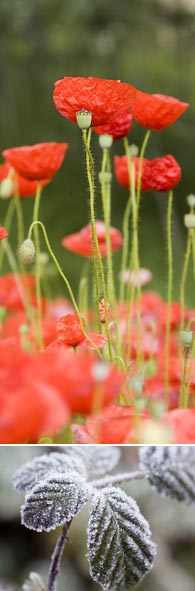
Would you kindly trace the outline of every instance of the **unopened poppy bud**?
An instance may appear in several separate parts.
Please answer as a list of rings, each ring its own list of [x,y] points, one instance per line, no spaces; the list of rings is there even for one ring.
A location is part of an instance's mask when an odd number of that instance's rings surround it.
[[[113,140],[113,139],[112,135],[108,134],[104,134],[99,136],[99,144],[102,149],[108,149],[112,146]]]
[[[187,199],[187,202],[190,208],[191,208],[195,207],[195,195],[193,194],[189,194],[186,199]]]
[[[137,371],[133,376],[131,379],[130,384],[131,388],[138,394],[140,394],[143,392],[144,386],[144,371]]]
[[[34,262],[36,253],[35,248],[35,246],[32,240],[30,239],[26,239],[21,245],[18,250],[18,256],[21,262],[25,264],[29,264],[33,262]]]
[[[184,347],[190,348],[193,342],[193,331],[187,330],[185,331],[180,331],[180,333],[179,334],[181,343],[185,346]]]
[[[137,145],[133,144],[131,144],[130,146],[129,144],[128,151],[129,155],[132,157],[136,157],[138,155],[139,151],[139,147]]]
[[[189,214],[185,214],[184,219],[184,225],[187,227],[185,228],[191,229],[195,228],[195,214],[191,213]]]
[[[96,380],[100,382],[102,382],[108,377],[110,369],[108,364],[103,362],[96,362],[93,367],[93,375]]]
[[[85,130],[89,129],[90,125],[91,127],[92,117],[92,113],[86,110],[87,109],[82,109],[82,110],[76,113],[76,115],[77,123],[80,129]]]
[[[105,171],[104,173],[100,172],[98,176],[99,176],[99,181],[102,185],[103,183],[106,184],[110,184],[112,180],[112,173],[110,172]]]
[[[0,185],[0,196],[2,199],[6,199],[10,197],[13,193],[13,182],[11,178],[9,177],[8,177],[2,181]]]
[[[105,321],[105,305],[104,298],[100,301],[99,306],[100,320],[104,325]],[[107,301],[106,307],[108,315],[110,310],[110,305]]]

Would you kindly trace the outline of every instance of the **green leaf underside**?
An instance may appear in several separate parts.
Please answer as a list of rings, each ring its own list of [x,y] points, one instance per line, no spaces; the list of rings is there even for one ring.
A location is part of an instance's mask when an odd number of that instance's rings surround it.
[[[195,448],[190,446],[167,446],[163,447],[153,446],[148,447],[143,447],[140,451],[140,468],[144,471],[149,482],[156,491],[163,496],[190,504],[195,503]]]
[[[78,476],[67,475],[65,476],[59,474],[49,478],[35,487],[31,493],[26,496],[25,503],[21,509],[22,524],[29,528],[39,532],[44,531],[50,531],[63,524],[71,520],[86,504],[90,497],[90,488],[84,481],[79,479]]]
[[[123,491],[111,487],[97,494],[93,500],[88,532],[88,545],[89,551],[90,573],[93,579],[99,583],[103,589],[115,591],[123,590],[125,591],[135,586],[147,573],[152,568],[153,560],[155,553],[155,546],[151,540],[151,535],[149,525],[141,514],[137,505],[134,499],[128,497]]]

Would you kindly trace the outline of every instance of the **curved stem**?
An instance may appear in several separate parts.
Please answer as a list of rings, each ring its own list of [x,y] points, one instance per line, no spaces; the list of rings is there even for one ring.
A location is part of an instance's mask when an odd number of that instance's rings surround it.
[[[103,488],[109,486],[113,486],[117,484],[121,484],[122,482],[129,481],[137,479],[141,479],[145,478],[145,474],[143,472],[139,471],[134,471],[136,472],[130,472],[122,474],[118,474],[113,476],[110,476],[96,480],[90,482],[90,485],[95,487],[96,488]]]
[[[141,180],[142,174],[143,160],[147,145],[151,134],[151,130],[149,128],[146,133],[142,144],[139,159],[138,175],[137,184],[137,215],[139,215],[139,210],[141,194]]]
[[[86,152],[86,159],[87,173],[89,185],[90,193],[90,207],[91,217],[92,239],[92,254],[94,269],[95,271],[96,261],[96,255],[99,266],[102,285],[103,295],[105,306],[105,322],[106,334],[108,341],[108,347],[110,359],[112,361],[113,356],[110,336],[107,304],[107,295],[105,279],[104,274],[104,270],[101,255],[97,235],[95,221],[95,200],[94,183],[93,160],[92,155],[90,149],[89,143],[87,140],[86,131],[83,131],[83,139]],[[99,311],[99,303],[96,298],[96,302],[97,317],[100,318]],[[97,286],[96,284],[96,296],[97,298]]]
[[[7,211],[3,224],[3,226],[7,231],[9,233],[11,225],[14,212],[15,208],[15,203],[14,198],[11,198]],[[2,266],[5,254],[5,250],[3,249],[1,249],[0,256],[0,271]]]
[[[66,523],[63,527],[62,531],[57,541],[51,561],[51,566],[50,566],[48,582],[47,591],[56,591],[57,587],[57,578],[59,571],[62,557],[66,541],[67,541],[70,527],[71,523],[71,521]]]
[[[43,346],[42,329],[42,312],[41,291],[41,283],[40,276],[41,278],[40,259],[40,246],[39,233],[38,229],[37,224],[34,223],[38,221],[39,214],[39,210],[41,195],[42,187],[41,183],[38,183],[37,188],[34,205],[33,217],[34,229],[35,245],[36,257],[35,261],[36,283],[36,288],[37,310],[37,322],[36,331],[37,341],[40,348],[44,347]]]
[[[76,312],[79,318],[80,322],[83,332],[84,335],[92,345],[98,354],[101,359],[102,357],[100,351],[95,344],[91,338],[87,334],[83,325],[83,321],[72,290],[68,280],[67,279],[62,270],[55,255],[52,250],[47,234],[44,224],[40,221],[39,220],[37,221],[32,223],[29,230],[28,237],[29,238],[31,238],[31,236],[33,229],[35,225],[39,225],[41,227],[45,241],[47,247],[51,257],[54,262],[57,269],[65,284],[68,291]]]
[[[190,257],[192,244],[192,234],[190,230],[189,229],[188,234],[186,248],[183,267],[181,280],[180,287],[180,299],[181,315],[180,330],[183,330],[184,326],[184,322],[185,302],[185,290],[187,275]]]
[[[184,351],[184,360],[182,376],[181,388],[179,402],[179,408],[187,408],[188,404],[188,398],[186,384],[187,369],[188,353],[188,348],[185,348]]]
[[[132,204],[131,201],[131,193],[130,193],[126,206],[124,215],[123,220],[123,242],[122,257],[121,261],[120,280],[119,300],[121,303],[124,301],[125,293],[125,284],[123,281],[123,270],[124,272],[127,266],[128,255],[129,237],[129,223],[131,211]]]
[[[170,191],[168,197],[167,220],[166,228],[167,230],[167,237],[168,259],[168,275],[167,298],[167,316],[165,338],[165,395],[167,406],[169,406],[169,361],[170,339],[170,333],[171,311],[172,296],[173,276],[173,263],[172,242],[171,221],[172,217],[173,195],[173,191]]]

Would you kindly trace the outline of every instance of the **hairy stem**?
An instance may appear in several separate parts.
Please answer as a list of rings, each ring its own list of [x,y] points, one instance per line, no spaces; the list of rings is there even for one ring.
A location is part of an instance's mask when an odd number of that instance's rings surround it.
[[[3,226],[7,231],[9,233],[11,225],[14,212],[15,208],[15,203],[14,198],[11,198],[7,211],[3,224]],[[3,249],[1,249],[0,256],[0,269],[1,269],[3,262],[5,254],[5,250]]]
[[[167,230],[167,237],[168,259],[168,274],[167,297],[167,315],[165,337],[165,395],[167,406],[169,405],[169,361],[170,339],[170,333],[171,311],[172,296],[173,278],[173,263],[172,240],[171,223],[172,217],[173,195],[173,191],[170,191],[168,197],[167,220],[166,228]]]
[[[51,561],[51,566],[50,566],[48,582],[47,591],[56,591],[57,587],[57,577],[59,572],[60,566],[61,561],[65,545],[66,542],[68,538],[69,530],[71,523],[71,521],[66,523],[63,527],[62,531],[57,541]]]
[[[42,311],[41,292],[40,269],[40,246],[39,233],[38,229],[37,224],[34,223],[38,221],[39,214],[39,210],[41,195],[42,187],[41,183],[38,183],[37,188],[35,199],[33,215],[34,231],[35,243],[36,257],[35,261],[36,279],[36,288],[37,310],[37,322],[36,329],[37,343],[41,349],[43,345],[42,332]]]
[[[88,335],[85,330],[83,323],[83,319],[82,318],[78,307],[72,290],[69,282],[62,270],[55,255],[52,250],[47,234],[44,224],[40,221],[37,221],[32,223],[29,229],[28,238],[32,239],[31,238],[31,234],[35,225],[39,225],[41,227],[46,245],[51,257],[54,262],[57,269],[65,284],[68,291],[76,312],[80,321],[80,322],[84,336],[86,337],[98,354],[101,359],[102,357],[100,350],[97,347],[93,341]]]
[[[181,388],[179,402],[179,408],[187,408],[188,404],[187,386],[186,382],[187,372],[187,368],[188,354],[189,352],[187,347],[185,347],[184,352],[184,360],[182,376]]]
[[[106,334],[108,342],[108,349],[111,362],[113,358],[109,326],[108,312],[107,307],[107,295],[103,264],[98,241],[96,229],[95,218],[95,198],[94,181],[93,160],[92,155],[90,149],[90,145],[87,140],[86,131],[83,131],[83,139],[86,152],[86,159],[87,173],[89,185],[90,195],[90,209],[91,217],[92,239],[92,255],[96,285],[96,309],[98,320],[100,323],[99,304],[99,289],[96,271],[96,256],[99,267],[105,306],[105,322]]]
[[[192,244],[192,234],[190,230],[189,229],[188,234],[186,248],[184,259],[182,274],[180,286],[180,297],[181,315],[180,330],[183,330],[184,326],[184,322],[185,302],[185,291],[187,275],[190,257]]]

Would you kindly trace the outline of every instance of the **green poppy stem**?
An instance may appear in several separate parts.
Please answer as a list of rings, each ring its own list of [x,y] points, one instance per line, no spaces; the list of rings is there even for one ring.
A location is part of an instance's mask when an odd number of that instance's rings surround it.
[[[173,263],[172,240],[172,233],[171,226],[172,218],[173,196],[173,191],[169,191],[168,198],[167,217],[166,224],[167,238],[168,260],[168,274],[167,297],[167,315],[165,335],[165,397],[167,406],[169,406],[169,364],[170,342],[170,335],[171,313],[172,296],[173,282]]]
[[[188,230],[187,242],[186,246],[186,250],[184,258],[183,268],[182,273],[180,287],[180,303],[181,313],[180,330],[183,330],[184,326],[184,322],[185,304],[185,292],[186,282],[188,270],[191,251],[192,245],[192,234],[191,230]]]
[[[37,342],[40,349],[43,347],[42,326],[42,313],[41,290],[41,279],[40,256],[40,244],[38,227],[36,223],[34,223],[38,221],[41,196],[42,186],[40,181],[37,186],[37,189],[35,197],[33,216],[34,232],[35,245],[36,255],[35,263],[36,283],[36,289],[37,311],[37,315],[36,332]]]

